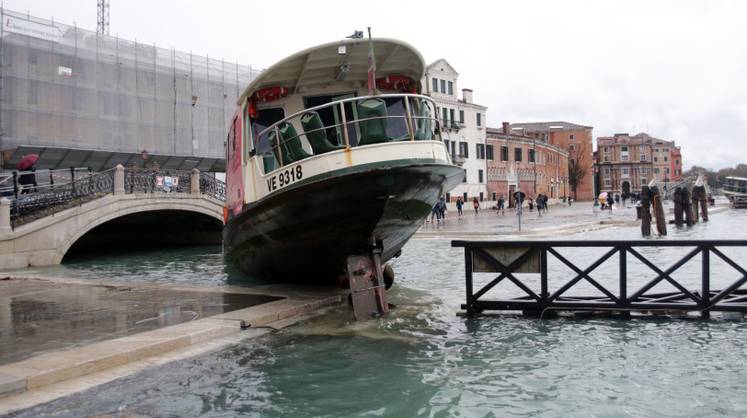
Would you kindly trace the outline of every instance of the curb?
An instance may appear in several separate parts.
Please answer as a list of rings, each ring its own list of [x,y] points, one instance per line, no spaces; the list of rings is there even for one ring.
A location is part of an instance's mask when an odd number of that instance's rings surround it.
[[[105,341],[95,343],[73,349],[56,351],[35,356],[21,361],[0,366],[0,401],[3,397],[21,393],[141,360],[200,343],[237,333],[246,328],[267,326],[278,321],[283,321],[302,314],[307,314],[328,306],[341,303],[342,299],[339,295],[312,300],[283,299],[210,317]]]

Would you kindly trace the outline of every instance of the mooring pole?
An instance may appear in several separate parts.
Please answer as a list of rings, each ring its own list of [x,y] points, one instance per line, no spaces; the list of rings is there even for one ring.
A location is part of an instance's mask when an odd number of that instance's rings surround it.
[[[656,224],[659,235],[667,235],[666,219],[661,198],[658,187],[654,185],[651,189],[652,195],[652,204],[654,211],[654,216],[656,220]]]
[[[643,236],[651,236],[651,215],[650,211],[651,197],[651,192],[648,186],[642,186],[641,197],[641,231]]]
[[[673,194],[674,209],[675,225],[679,227],[683,225],[683,192],[680,187],[676,187]]]

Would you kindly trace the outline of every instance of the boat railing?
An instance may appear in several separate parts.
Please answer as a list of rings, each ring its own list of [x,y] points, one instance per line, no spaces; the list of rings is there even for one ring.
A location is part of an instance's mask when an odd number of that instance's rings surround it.
[[[290,115],[260,131],[255,137],[253,155],[261,156],[265,173],[313,156],[336,150],[380,143],[427,140],[441,140],[441,127],[435,104],[430,97],[416,94],[384,94],[373,96],[351,97],[308,108]],[[319,116],[320,112],[334,115],[334,123],[324,124]]]

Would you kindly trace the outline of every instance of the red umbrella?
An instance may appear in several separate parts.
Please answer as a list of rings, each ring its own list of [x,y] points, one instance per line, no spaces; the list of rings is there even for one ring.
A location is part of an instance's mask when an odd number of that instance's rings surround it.
[[[26,170],[30,168],[37,162],[39,158],[39,154],[26,154],[17,165],[17,170],[21,171]]]

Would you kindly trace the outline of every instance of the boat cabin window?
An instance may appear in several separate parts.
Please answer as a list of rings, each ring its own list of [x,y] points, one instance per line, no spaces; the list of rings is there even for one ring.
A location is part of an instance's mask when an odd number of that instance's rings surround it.
[[[250,119],[251,124],[252,136],[254,143],[254,148],[255,154],[259,155],[267,153],[271,153],[271,145],[268,140],[268,135],[264,135],[259,139],[259,133],[273,124],[281,120],[286,116],[283,108],[276,107],[274,108],[267,108],[259,109],[257,117]]]
[[[340,106],[329,106],[316,110],[319,115],[322,122],[326,129],[327,138],[332,145],[337,146],[344,144],[344,136],[341,125],[342,121],[342,116]],[[355,93],[342,93],[333,95],[314,96],[304,97],[304,108],[306,109],[349,98],[355,97]],[[357,118],[357,108],[353,106],[353,102],[346,102],[344,106],[345,118],[348,122]],[[349,139],[351,146],[357,145],[357,131],[353,125],[349,123],[348,126],[353,129],[348,130]]]

